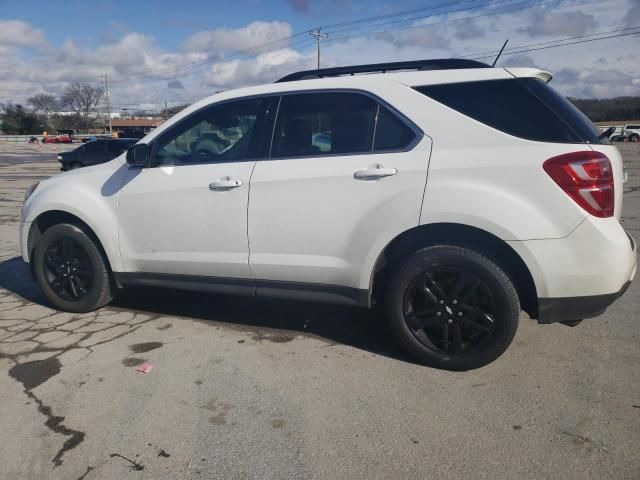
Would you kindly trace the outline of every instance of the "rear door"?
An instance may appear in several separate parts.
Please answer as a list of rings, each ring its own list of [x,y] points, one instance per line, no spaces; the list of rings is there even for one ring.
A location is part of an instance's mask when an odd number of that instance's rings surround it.
[[[370,272],[363,271],[363,266],[374,262],[380,250],[397,232],[418,225],[430,153],[430,140],[402,115],[372,96],[356,91],[289,94],[281,98],[275,127],[270,160],[257,162],[252,176],[249,209],[250,266],[258,284],[258,291],[279,286],[262,280],[313,284],[309,287],[323,289],[322,285],[334,285],[367,290]]]

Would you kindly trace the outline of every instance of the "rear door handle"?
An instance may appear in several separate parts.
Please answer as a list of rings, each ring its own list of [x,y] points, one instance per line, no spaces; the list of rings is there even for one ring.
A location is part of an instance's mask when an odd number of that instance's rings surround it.
[[[376,165],[375,167],[370,167],[365,169],[357,170],[354,174],[354,179],[369,180],[373,180],[386,177],[395,175],[399,172],[394,168],[385,168],[380,165]]]
[[[227,176],[220,179],[216,180],[209,184],[209,190],[228,190],[242,186],[242,181],[233,179]]]

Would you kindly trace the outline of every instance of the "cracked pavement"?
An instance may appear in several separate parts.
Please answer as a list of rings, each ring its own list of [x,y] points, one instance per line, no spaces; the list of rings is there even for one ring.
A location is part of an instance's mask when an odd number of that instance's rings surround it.
[[[532,478],[640,479],[640,288],[638,280],[604,315],[572,329],[561,325],[538,326],[523,315],[515,341],[502,358],[481,370],[452,374],[416,365],[397,350],[379,313],[331,306],[154,289],[128,289],[109,306],[89,314],[68,314],[51,309],[19,258],[18,221],[24,190],[33,182],[57,173],[55,154],[61,146],[0,146],[0,426],[0,479],[186,478],[254,479],[331,478]],[[620,144],[628,170],[623,224],[638,240],[640,233],[640,145]],[[150,363],[154,368],[146,374],[135,369]]]

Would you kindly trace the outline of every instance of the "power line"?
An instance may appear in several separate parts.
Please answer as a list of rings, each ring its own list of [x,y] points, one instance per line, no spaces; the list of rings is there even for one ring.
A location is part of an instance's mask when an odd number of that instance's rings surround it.
[[[265,47],[272,44],[281,43],[307,33],[307,31],[303,31],[292,35],[249,47],[238,50],[227,56],[222,54],[203,60],[191,62],[188,63],[179,67],[171,67],[159,70],[154,70],[138,74],[133,74],[115,81],[119,83],[135,78],[160,75],[167,73],[173,73],[178,68],[182,68],[190,66],[199,66],[214,63],[218,60],[226,59],[251,53],[257,50],[260,51]]]
[[[570,37],[563,39],[557,39],[541,42],[511,47],[505,50],[509,51],[520,48],[552,44],[560,41],[586,38],[601,35],[611,34],[612,33],[623,32],[640,28],[640,26],[635,27],[623,28],[608,31],[588,34]],[[484,58],[495,55],[499,50],[489,50],[491,51],[480,52],[456,56],[453,58],[463,58],[476,57],[479,55],[487,55],[487,57],[481,57]]]
[[[368,22],[382,19],[408,15],[419,12],[424,11],[432,10],[440,7],[472,2],[477,0],[457,0],[429,6],[398,12],[376,16],[358,19],[350,21],[343,22],[322,26],[326,29]]]
[[[563,43],[561,44],[545,46],[533,48],[524,49],[516,51],[512,51],[503,53],[503,55],[509,55],[528,52],[548,49],[573,45],[586,43],[603,40],[623,37],[640,34],[640,29],[639,31],[633,32],[624,33],[602,37],[596,38],[591,38],[583,40]],[[482,56],[478,57],[471,57],[474,59],[479,59],[488,58],[488,56]]]
[[[505,50],[504,55],[508,55],[546,49],[555,48],[584,43],[640,34],[640,26],[637,27],[623,28],[581,36],[569,37],[548,41],[516,46]],[[465,55],[464,57],[472,58],[477,60],[494,57],[496,51],[491,51]],[[209,94],[203,94],[187,99],[183,99],[182,102],[186,103],[195,99],[201,99]],[[159,102],[151,100],[143,105],[147,105]]]
[[[365,29],[394,24],[403,23],[434,17],[453,14],[463,12],[480,9],[485,7],[489,8],[505,4],[526,2],[532,0],[490,0],[485,3],[481,4],[444,12],[433,13],[428,15],[423,15],[402,19],[398,19],[366,26],[349,29],[345,29],[329,31],[330,34],[361,30]],[[541,0],[531,6],[535,6],[544,2],[544,0]],[[494,12],[491,14],[497,14],[502,12]],[[444,23],[445,21],[441,22],[437,22],[437,24]],[[434,6],[436,9],[438,6]]]
[[[172,70],[159,70],[128,76],[122,79],[112,80],[112,83],[121,83],[130,79],[161,75],[168,72],[173,75],[153,81],[164,81],[190,75],[201,69],[196,67],[231,62],[258,49],[259,53],[252,53],[249,57],[254,57],[261,53],[268,53],[272,51],[260,52],[265,46],[285,41],[303,35],[311,33],[313,31],[303,31],[292,35],[237,51],[229,55],[219,55],[206,60],[188,63],[186,68],[195,67],[190,72],[179,74],[180,71],[185,72],[183,65]],[[369,22],[375,20],[412,14],[419,11],[435,10],[443,7],[481,0],[459,0],[451,2],[446,2],[417,9],[407,10],[379,16],[317,27],[316,31],[343,25]],[[511,0],[487,1],[479,5],[472,5],[465,8],[444,12],[432,13],[411,18],[351,29],[346,29],[328,32],[330,34],[367,28],[401,22],[413,21],[436,16],[478,9],[485,7],[492,7],[514,2]],[[529,8],[543,4],[545,0],[542,0],[522,8]],[[286,46],[290,46],[307,42],[310,39],[302,39]],[[551,4],[566,0],[556,0],[548,3]],[[488,15],[500,14],[504,12],[493,12]],[[348,37],[339,37],[333,40],[340,40]],[[521,0],[525,2],[530,0]],[[514,11],[519,9],[511,9]]]
[[[548,6],[558,4],[567,0],[553,0],[549,1],[541,0],[536,2],[513,8],[506,10],[496,11],[483,14],[469,16],[433,22],[427,24],[415,25],[400,28],[375,31],[362,34],[332,37],[327,41],[340,41],[355,38],[359,38],[401,31],[412,30],[427,28],[432,26],[446,24],[479,18],[506,14],[540,6]],[[504,0],[500,3],[510,2],[512,0]],[[333,33],[337,32],[329,32]]]

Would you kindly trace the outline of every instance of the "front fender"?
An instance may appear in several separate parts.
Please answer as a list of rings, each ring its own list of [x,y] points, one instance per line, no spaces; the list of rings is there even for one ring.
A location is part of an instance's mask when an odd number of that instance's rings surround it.
[[[24,259],[28,262],[30,253],[26,248],[30,227],[43,213],[55,211],[64,212],[78,218],[90,228],[99,240],[107,256],[112,270],[118,272],[124,269],[118,246],[118,233],[116,212],[117,204],[117,194],[122,184],[127,167],[119,162],[113,161],[106,164],[73,171],[54,177],[42,182],[24,205],[22,210],[21,241]]]

